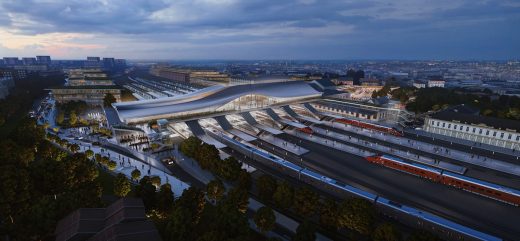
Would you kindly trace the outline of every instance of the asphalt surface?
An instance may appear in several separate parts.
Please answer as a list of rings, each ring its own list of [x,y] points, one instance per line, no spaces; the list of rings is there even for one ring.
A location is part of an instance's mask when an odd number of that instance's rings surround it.
[[[315,125],[323,129],[327,129],[341,134],[348,135],[370,142],[384,145],[396,149],[407,151],[411,153],[427,157],[452,163],[457,165],[466,167],[467,171],[464,175],[471,177],[494,183],[517,189],[520,189],[520,177],[479,166],[473,165],[450,158],[449,158],[433,153],[415,149],[407,146],[400,145],[375,138],[348,131],[319,124]],[[337,140],[338,141],[355,147],[356,145],[345,141]],[[317,133],[318,136],[331,139],[331,137]],[[363,148],[366,150],[371,150],[368,146],[357,146]],[[462,149],[462,151],[467,151],[467,149]],[[438,143],[431,143],[436,145]]]
[[[520,235],[519,221],[520,217],[520,208],[458,189],[447,186],[381,166],[375,165],[366,161],[361,157],[336,150],[326,146],[305,140],[300,144],[311,151],[302,156],[306,166],[332,178],[377,194],[398,202],[428,211],[465,225],[515,241]],[[282,133],[279,137],[293,144],[301,139]],[[300,157],[289,154],[288,159],[296,163],[300,163]]]

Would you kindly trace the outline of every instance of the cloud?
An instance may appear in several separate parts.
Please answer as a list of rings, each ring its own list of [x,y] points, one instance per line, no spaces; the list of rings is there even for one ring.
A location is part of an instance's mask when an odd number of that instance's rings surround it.
[[[1,0],[0,6],[0,33],[0,43],[5,48],[26,53],[33,51],[57,53],[64,57],[87,53],[111,54],[129,58],[155,57],[162,58],[216,58],[220,55],[230,58],[278,58],[378,58],[396,57],[419,58],[438,57],[431,49],[457,49],[458,58],[464,58],[464,53],[472,55],[480,51],[483,58],[501,56],[520,56],[516,43],[520,40],[519,31],[513,28],[520,23],[520,6],[517,1],[507,0],[316,0],[159,0]],[[494,43],[500,43],[496,53],[478,50],[482,47],[489,47],[489,35],[495,36]],[[452,58],[450,51],[442,50],[445,58]],[[473,45],[465,45],[464,41],[471,41]]]

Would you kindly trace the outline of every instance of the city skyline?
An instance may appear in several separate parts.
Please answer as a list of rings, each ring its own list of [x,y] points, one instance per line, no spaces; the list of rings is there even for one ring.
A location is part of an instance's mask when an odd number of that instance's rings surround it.
[[[205,59],[234,60],[273,59],[304,60],[392,60],[503,60],[520,58],[520,33],[515,27],[520,21],[520,3],[512,1],[353,1],[342,2],[332,1],[297,0],[282,3],[271,1],[238,1],[232,0],[164,1],[151,3],[143,1],[45,1],[3,1],[0,5],[0,11],[7,13],[0,16],[0,52],[2,56],[20,56],[52,55],[54,59],[82,59],[86,56],[118,56],[129,59],[201,60]]]

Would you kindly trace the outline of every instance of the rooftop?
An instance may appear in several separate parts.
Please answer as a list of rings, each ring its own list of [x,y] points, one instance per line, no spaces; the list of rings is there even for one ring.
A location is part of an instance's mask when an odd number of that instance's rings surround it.
[[[495,129],[506,130],[513,130],[520,133],[520,122],[518,121],[485,116],[475,114],[474,110],[470,107],[465,106],[465,107],[460,106],[453,108],[449,108],[431,115],[431,118],[448,121],[454,121],[466,124],[475,125],[484,125]]]

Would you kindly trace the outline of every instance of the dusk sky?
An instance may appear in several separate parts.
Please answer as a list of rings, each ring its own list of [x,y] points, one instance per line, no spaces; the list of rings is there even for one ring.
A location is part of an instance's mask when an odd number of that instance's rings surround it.
[[[0,56],[19,56],[51,55],[55,59],[84,58],[88,56],[114,57],[132,59],[390,59],[520,59],[520,0],[392,0],[203,0],[0,0]]]

